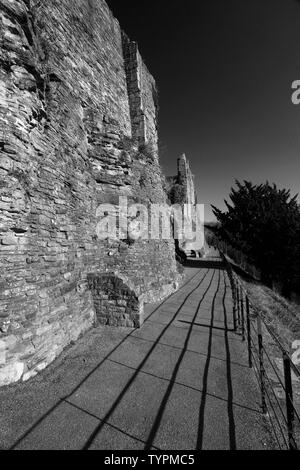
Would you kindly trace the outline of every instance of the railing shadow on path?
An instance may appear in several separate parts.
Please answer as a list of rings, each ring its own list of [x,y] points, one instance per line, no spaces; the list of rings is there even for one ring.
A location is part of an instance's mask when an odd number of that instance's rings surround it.
[[[48,417],[62,404],[72,397],[72,395],[77,392],[82,385],[104,364],[106,360],[110,358],[118,349],[121,346],[139,329],[136,328],[123,338],[99,363],[83,378],[69,394],[59,400],[31,426],[30,426],[28,430],[19,437],[9,449],[12,450],[16,449],[21,442],[25,439]],[[147,318],[145,322],[149,321],[152,316],[159,311],[161,307],[169,301],[172,297],[176,295],[198,276],[201,271],[197,271],[197,272],[183,284],[177,292],[173,293],[169,296],[154,309]],[[200,283],[201,285],[202,279]]]
[[[226,352],[227,370],[228,401],[227,410],[228,410],[229,428],[230,450],[236,450],[237,447],[236,442],[236,434],[234,414],[233,405],[234,398],[233,393],[232,379],[231,368],[231,360],[230,347],[228,333],[228,316],[226,306],[226,302],[227,288],[225,276],[224,277],[224,293],[222,301],[223,305],[224,319],[224,335]]]
[[[155,342],[150,349],[138,367],[133,375],[127,383],[109,410],[106,414],[102,421],[96,428],[86,442],[82,449],[83,450],[88,450],[91,446],[98,435],[101,431],[105,424],[117,407],[134,382],[143,367],[155,349],[161,339],[172,323],[176,318],[187,301],[201,286],[205,279],[208,274],[209,270],[207,270],[196,287],[191,290],[180,305],[169,322],[161,332]]]
[[[185,340],[184,345],[178,359],[173,371],[170,381],[164,396],[158,411],[153,425],[146,443],[145,450],[149,450],[152,448],[155,437],[160,426],[161,421],[166,407],[175,383],[179,370],[181,364],[186,353],[191,335],[193,329],[193,325],[200,310],[200,308],[212,284],[215,275],[215,271],[214,271],[208,286],[201,298],[196,309]]]
[[[202,393],[200,406],[199,411],[199,419],[198,430],[197,443],[196,450],[202,450],[203,446],[204,429],[205,413],[206,402],[207,398],[208,386],[208,377],[210,364],[211,360],[212,350],[213,334],[213,330],[215,310],[215,303],[220,287],[220,270],[219,272],[219,276],[217,289],[214,296],[212,301],[211,314],[211,319],[208,343],[208,348],[207,357],[204,369],[203,380]]]
[[[234,334],[235,330],[233,328],[231,329],[226,326],[225,328],[217,327],[215,326],[211,327],[211,325],[204,324],[198,323],[193,323],[193,326],[197,326],[202,328],[206,328],[220,331],[224,331],[228,333],[229,332],[233,332]],[[192,323],[187,321],[181,320],[180,319],[180,323],[186,324],[189,325]]]

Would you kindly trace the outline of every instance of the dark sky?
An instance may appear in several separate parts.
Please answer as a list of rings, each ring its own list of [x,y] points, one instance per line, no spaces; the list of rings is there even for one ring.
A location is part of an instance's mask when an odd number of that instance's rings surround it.
[[[160,136],[162,148],[161,161],[166,175],[176,174],[176,159],[181,153],[186,152],[195,176],[199,202],[206,204],[206,219],[212,219],[210,204],[223,208],[223,201],[228,195],[235,178],[242,180],[247,179],[255,183],[267,181],[274,182],[280,187],[290,188],[293,194],[300,192],[300,107],[291,103],[291,85],[294,80],[300,80],[300,3],[296,0],[179,0],[107,0],[109,5],[131,39],[137,41],[143,58],[157,81],[160,95]]]

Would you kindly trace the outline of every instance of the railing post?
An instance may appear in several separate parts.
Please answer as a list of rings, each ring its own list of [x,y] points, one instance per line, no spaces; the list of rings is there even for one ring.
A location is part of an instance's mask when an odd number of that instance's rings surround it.
[[[264,360],[263,340],[262,331],[262,322],[260,317],[258,314],[257,319],[258,340],[259,356],[260,376],[260,380],[262,399],[262,410],[265,415],[267,413],[266,396],[265,381]]]
[[[247,323],[247,327],[248,347],[248,351],[249,367],[251,368],[253,367],[252,356],[252,344],[251,329],[250,310],[250,305],[248,295],[246,297],[246,309]]]
[[[243,291],[241,286],[240,288],[240,294],[241,308],[241,312],[242,330],[242,340],[245,341],[245,321],[244,308],[244,304]]]
[[[235,280],[233,276],[232,275],[232,280],[233,298],[233,323],[235,333],[237,330],[237,323],[236,312],[237,308],[236,295],[236,289]]]
[[[238,282],[236,286],[237,302],[237,312],[238,320],[238,324],[239,328],[241,326],[240,315],[240,302],[239,293],[239,289]]]
[[[295,417],[293,403],[293,389],[292,384],[291,367],[290,360],[286,352],[284,352],[283,355],[284,372],[285,382],[286,404],[287,410],[287,424],[288,432],[289,450],[296,450],[297,448],[295,441],[294,434],[294,421]]]

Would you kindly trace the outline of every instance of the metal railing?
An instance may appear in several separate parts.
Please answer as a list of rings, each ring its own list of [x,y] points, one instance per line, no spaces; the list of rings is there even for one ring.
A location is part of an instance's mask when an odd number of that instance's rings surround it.
[[[245,254],[241,251],[235,248],[227,242],[220,240],[216,238],[213,244],[218,247],[219,251],[228,257],[239,267],[245,272],[255,279],[259,281],[261,278],[261,274],[260,270],[255,267],[249,260]]]
[[[232,288],[234,309],[234,330],[240,332],[243,341],[247,342],[249,367],[254,370],[261,392],[261,405],[262,411],[270,423],[279,449],[300,450],[300,408],[294,399],[294,389],[296,384],[300,380],[300,372],[281,342],[264,319],[261,311],[252,303],[248,293],[240,279],[234,272],[231,265],[226,262]]]

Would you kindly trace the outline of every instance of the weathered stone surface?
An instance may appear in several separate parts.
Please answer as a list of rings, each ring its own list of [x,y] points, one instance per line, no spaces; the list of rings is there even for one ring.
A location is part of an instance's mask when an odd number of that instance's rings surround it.
[[[194,205],[197,203],[197,199],[194,181],[194,177],[191,171],[189,162],[184,153],[177,161],[177,168],[178,172],[176,176],[172,177],[167,177],[167,190],[169,199],[172,204],[187,204]]]
[[[178,172],[176,176],[168,177],[166,179],[167,192],[170,203],[174,205],[187,206],[187,215],[190,220],[194,219],[193,225],[196,233],[196,213],[195,208],[197,204],[197,196],[195,188],[194,177],[191,171],[189,162],[184,153],[177,161]],[[189,254],[193,251],[198,252],[201,250],[202,254],[205,252],[204,241],[204,236],[198,239],[192,240],[185,236],[182,239],[179,243],[179,248]],[[197,225],[204,222],[198,219]],[[200,225],[197,230],[199,236],[200,230]]]
[[[133,137],[138,139],[142,143],[146,142],[151,142],[156,153],[158,152],[157,123],[158,99],[158,94],[155,81],[149,72],[143,61],[138,49],[137,43],[130,41],[128,37],[123,32],[123,45],[125,61],[125,66],[127,81]]]
[[[74,341],[94,324],[95,310],[93,295],[87,281],[89,275],[113,272],[116,277],[126,278],[139,299],[143,302],[161,298],[175,289],[178,281],[173,242],[138,240],[133,243],[109,240],[99,241],[96,234],[98,204],[105,202],[117,203],[119,196],[128,196],[132,202],[161,203],[166,201],[157,154],[157,110],[155,82],[143,63],[136,45],[122,34],[119,24],[103,0],[0,0],[0,288],[0,340],[5,341],[13,335],[17,340],[1,357],[0,371],[2,383],[29,378],[52,361],[70,342]],[[123,323],[132,326],[136,320],[122,311],[125,305],[115,305],[115,324]]]
[[[8,385],[8,384],[19,381],[20,380],[24,372],[25,365],[21,362],[13,362],[13,363],[0,367],[0,386]]]
[[[144,304],[141,298],[138,298],[134,290],[134,286],[130,287],[126,284],[126,279],[118,277],[113,273],[108,273],[100,275],[88,275],[88,286],[92,294],[96,317],[96,323],[104,325],[127,327],[131,327],[135,328],[140,327],[143,323]]]

